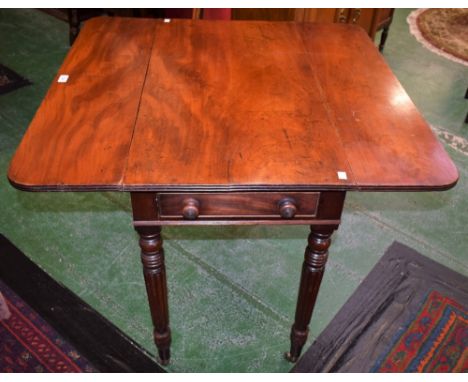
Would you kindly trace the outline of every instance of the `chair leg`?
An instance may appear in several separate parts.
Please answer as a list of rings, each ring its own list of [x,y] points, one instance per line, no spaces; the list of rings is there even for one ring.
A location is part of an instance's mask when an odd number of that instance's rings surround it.
[[[384,48],[385,43],[387,39],[389,30],[389,25],[383,28],[383,29],[379,46],[379,51],[382,52]]]
[[[465,94],[465,97],[463,98],[468,99],[468,87]],[[465,118],[465,121],[463,122],[468,123],[468,112]]]
[[[78,35],[80,27],[80,24],[78,14],[78,9],[68,9],[69,34],[69,42],[70,46],[72,45]]]

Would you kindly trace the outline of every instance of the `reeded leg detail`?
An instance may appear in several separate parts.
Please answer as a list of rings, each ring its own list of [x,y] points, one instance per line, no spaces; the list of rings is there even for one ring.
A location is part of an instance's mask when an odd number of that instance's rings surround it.
[[[328,255],[328,249],[331,243],[331,236],[333,232],[338,226],[311,226],[311,232],[308,238],[308,245],[305,252],[296,310],[295,321],[291,330],[291,345],[290,352],[284,355],[290,362],[296,362],[300,355],[303,347],[307,339],[309,330],[308,326],[311,318],[323,275]]]
[[[164,365],[168,365],[170,358],[170,353],[171,335],[169,325],[169,319],[166,277],[164,259],[164,252],[162,244],[161,231],[161,227],[135,227],[140,236],[139,244],[141,248],[141,258],[145,282],[150,308],[154,330],[154,341],[158,349],[160,361]]]

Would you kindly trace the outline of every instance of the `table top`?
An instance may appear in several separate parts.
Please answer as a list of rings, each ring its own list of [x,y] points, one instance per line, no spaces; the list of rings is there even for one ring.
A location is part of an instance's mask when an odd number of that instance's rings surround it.
[[[459,177],[455,166],[365,32],[358,27],[348,25],[276,22],[182,20],[160,20],[101,17],[88,21],[67,56],[29,127],[11,163],[8,176],[14,186],[27,190],[203,191],[284,190],[442,190],[452,187]],[[58,82],[59,75],[69,75],[67,82]]]

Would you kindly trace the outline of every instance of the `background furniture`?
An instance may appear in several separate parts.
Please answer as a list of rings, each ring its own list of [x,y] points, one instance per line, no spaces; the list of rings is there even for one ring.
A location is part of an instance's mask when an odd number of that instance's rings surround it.
[[[378,31],[382,30],[382,34],[378,50],[383,51],[388,34],[389,28],[393,18],[394,8],[341,8],[337,9],[331,8],[301,8],[279,9],[233,9],[232,14],[232,19],[247,20],[261,20],[284,21],[317,22],[327,22],[354,24],[363,28],[368,34],[373,41]]]
[[[468,99],[468,87],[465,94],[465,99]],[[465,118],[465,123],[468,123],[468,112]]]
[[[80,30],[81,23],[93,17],[96,17],[101,15],[127,17],[162,18],[183,18],[229,20],[231,17],[231,10],[227,8],[206,9],[202,8],[184,9],[183,8],[165,9],[156,8],[152,9],[125,9],[121,8],[113,9],[82,9],[67,9],[67,17],[70,28],[70,45],[72,45]],[[57,15],[57,12],[52,12],[52,14]]]
[[[159,8],[151,9],[82,9],[43,9],[48,13],[60,18],[68,20],[70,27],[70,43],[71,45],[79,33],[81,22],[100,15],[134,17],[157,18],[183,18],[229,20],[259,20],[282,21],[349,23],[361,26],[373,41],[378,31],[382,30],[382,33],[378,50],[383,51],[393,17],[394,9],[390,8],[314,8],[226,8],[161,9]]]

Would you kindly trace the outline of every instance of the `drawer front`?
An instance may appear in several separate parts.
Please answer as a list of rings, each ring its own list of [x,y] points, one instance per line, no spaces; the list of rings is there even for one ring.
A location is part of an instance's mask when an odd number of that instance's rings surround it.
[[[258,219],[262,218],[275,219],[300,219],[316,217],[320,196],[320,192],[305,192],[299,193],[289,192],[285,193],[275,192],[250,192],[245,193],[185,193],[181,194],[171,193],[158,193],[158,201],[159,215],[161,219],[178,219],[187,220],[210,219]]]

